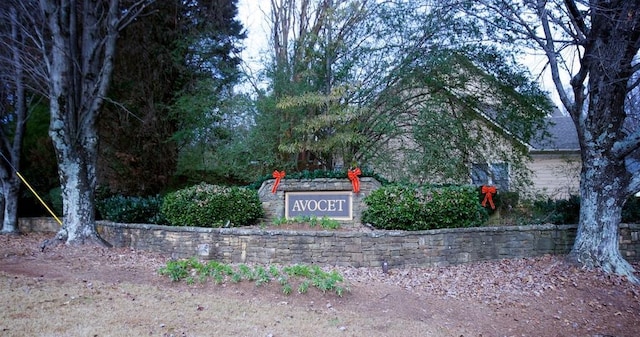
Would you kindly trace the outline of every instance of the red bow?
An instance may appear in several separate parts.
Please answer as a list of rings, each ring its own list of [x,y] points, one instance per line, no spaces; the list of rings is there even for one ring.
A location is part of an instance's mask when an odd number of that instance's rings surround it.
[[[276,190],[281,180],[281,179],[285,177],[285,171],[281,171],[275,170],[273,173],[273,178],[275,178],[276,179],[271,191],[272,193],[276,193]]]
[[[348,170],[348,177],[352,184],[354,193],[359,193],[360,189],[358,176],[361,175],[361,171],[358,167],[353,170]]]
[[[492,195],[496,193],[497,191],[496,187],[494,186],[489,186],[483,185],[481,189],[481,193],[485,195],[481,205],[486,208],[486,203],[488,202],[489,203],[491,208],[494,209],[496,208],[492,199]]]

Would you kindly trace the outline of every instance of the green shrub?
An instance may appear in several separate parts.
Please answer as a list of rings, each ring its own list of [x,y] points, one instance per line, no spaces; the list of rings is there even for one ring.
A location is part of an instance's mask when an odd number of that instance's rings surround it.
[[[503,214],[507,213],[518,207],[520,203],[520,197],[517,192],[509,191],[504,191],[498,190],[497,193],[492,195],[492,199],[496,208],[494,209],[491,208],[488,203],[485,208],[490,215],[496,212],[499,212]],[[485,196],[481,191],[481,187],[478,187],[479,199],[480,201],[484,200]]]
[[[533,217],[535,222],[558,224],[577,224],[579,220],[580,200],[580,196],[572,195],[567,199],[560,199],[556,200],[548,198],[549,199],[535,201],[533,205]]]
[[[576,224],[579,222],[580,202],[580,197],[576,195],[572,195],[567,199],[561,199],[557,200],[549,199],[534,202],[534,220],[540,222],[544,222],[556,224]],[[640,200],[634,196],[630,196],[627,200],[622,209],[622,223],[638,223],[640,220]]]
[[[640,198],[634,196],[630,196],[627,200],[622,210],[622,223],[640,223]]]
[[[470,227],[483,225],[487,218],[487,213],[480,205],[476,188],[471,186],[450,186],[442,187],[399,185],[388,185],[378,189],[365,198],[364,202],[368,207],[363,213],[363,222],[372,224],[375,228],[397,230],[423,230],[441,228]]]
[[[158,195],[146,197],[117,195],[96,201],[96,206],[102,218],[106,220],[123,223],[149,223],[162,224],[163,222],[160,212],[162,201],[162,197]]]
[[[51,206],[51,208],[55,214],[60,215],[64,214],[63,213],[63,204],[62,191],[61,187],[58,187],[51,189],[48,194],[48,201]]]
[[[532,224],[532,210],[533,200],[525,199],[521,199],[519,192],[509,191],[504,191],[498,190],[496,194],[493,195],[493,200],[496,208],[492,209],[488,204],[485,208],[490,217],[487,223],[489,225],[525,225]],[[484,200],[485,195],[481,193],[481,189],[479,187],[479,200]]]
[[[165,196],[161,212],[170,224],[180,226],[218,227],[227,226],[243,226],[252,224],[263,215],[262,206],[256,191],[239,187],[226,187],[203,183],[170,193]]]

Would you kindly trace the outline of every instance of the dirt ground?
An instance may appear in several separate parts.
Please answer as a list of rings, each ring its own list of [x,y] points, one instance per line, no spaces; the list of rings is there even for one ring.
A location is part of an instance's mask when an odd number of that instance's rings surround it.
[[[309,293],[284,295],[276,284],[260,286],[247,282],[216,285],[212,283],[174,283],[156,272],[169,259],[162,255],[122,248],[77,247],[57,246],[41,251],[39,244],[51,234],[31,234],[18,236],[0,236],[0,336],[339,336],[550,336],[631,337],[640,336],[640,287],[629,284],[626,280],[576,268],[564,262],[561,257],[546,256],[537,258],[487,262],[440,268],[397,268],[385,275],[381,270],[365,268],[336,268],[349,282],[351,291],[342,297],[310,289]]]

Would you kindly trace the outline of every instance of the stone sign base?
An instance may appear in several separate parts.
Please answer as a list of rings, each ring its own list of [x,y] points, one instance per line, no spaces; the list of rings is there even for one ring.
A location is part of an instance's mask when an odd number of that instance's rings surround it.
[[[351,228],[360,225],[362,212],[365,207],[364,198],[382,185],[375,178],[363,177],[360,181],[360,193],[353,193],[351,181],[347,179],[326,178],[314,179],[282,179],[278,185],[276,192],[271,193],[276,179],[264,181],[258,192],[265,214],[264,222],[270,223],[277,219],[286,218],[288,214],[286,206],[287,193],[296,194],[303,192],[308,193],[310,196],[306,203],[298,205],[298,209],[303,205],[306,209],[310,208],[326,212],[327,217],[337,219],[344,228]],[[337,212],[341,206],[343,211],[347,205],[346,201],[336,199],[326,200],[321,199],[322,193],[340,195],[345,193],[350,194],[349,215],[341,213],[333,217],[332,209]],[[295,211],[295,203],[289,206],[289,211]],[[319,219],[323,212],[319,212]]]

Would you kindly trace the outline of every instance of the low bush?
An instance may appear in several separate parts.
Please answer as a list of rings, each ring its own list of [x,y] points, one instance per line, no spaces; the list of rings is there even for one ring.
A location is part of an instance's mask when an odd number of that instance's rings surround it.
[[[63,215],[63,203],[62,192],[61,187],[57,187],[50,190],[47,196],[48,202],[51,206],[51,207],[55,214]]]
[[[487,213],[480,204],[476,188],[472,186],[448,186],[444,187],[416,186],[395,184],[384,186],[376,190],[366,197],[364,201],[368,208],[363,212],[362,219],[364,223],[369,223],[376,228],[380,229],[401,230],[423,230],[441,228],[448,228],[481,226],[487,219]]]
[[[623,208],[622,213],[622,223],[640,223],[640,198],[634,196],[630,196],[627,200]]]
[[[544,223],[563,224],[576,224],[579,222],[580,204],[580,197],[576,195],[572,195],[567,199],[561,199],[557,200],[549,199],[534,202],[533,211],[535,221]],[[640,220],[640,201],[636,196],[631,196],[626,202],[622,210],[622,223],[638,223]]]
[[[162,202],[162,197],[158,195],[148,197],[128,196],[116,195],[102,199],[96,200],[96,206],[102,218],[106,220],[123,223],[150,223],[161,224],[164,222],[160,214]]]
[[[263,214],[262,206],[256,191],[240,187],[226,187],[203,183],[170,193],[165,196],[161,209],[163,215],[171,225],[182,226],[216,227],[229,226],[242,226],[254,224]]]
[[[541,223],[564,224],[577,224],[579,219],[580,201],[580,196],[572,195],[567,199],[563,199],[553,200],[555,199],[538,200],[533,203],[533,221]]]

